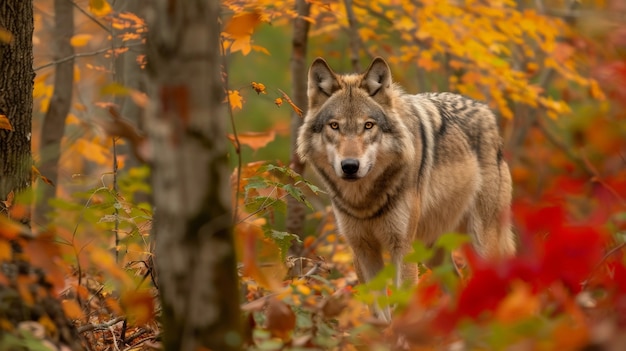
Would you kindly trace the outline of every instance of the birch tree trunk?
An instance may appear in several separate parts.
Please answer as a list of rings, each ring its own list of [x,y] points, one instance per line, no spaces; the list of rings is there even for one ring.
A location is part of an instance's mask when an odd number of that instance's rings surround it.
[[[34,27],[32,1],[18,0],[1,0],[0,5],[0,30],[3,34],[0,41],[0,115],[4,116],[10,123],[12,130],[0,129],[0,200],[7,199],[8,194],[12,191],[16,194],[31,186],[31,127],[34,81],[32,39]],[[21,222],[28,223],[29,218],[20,218]],[[0,201],[0,213],[4,205]]]
[[[220,81],[219,29],[218,22],[219,2],[202,0],[169,1],[165,0],[153,0],[146,16],[149,27],[147,48],[148,72],[151,78],[152,100],[146,115],[146,126],[152,150],[152,179],[155,208],[155,222],[152,228],[156,239],[156,259],[159,287],[162,302],[163,344],[165,350],[188,351],[201,349],[220,350],[238,350],[241,346],[239,298],[232,230],[232,215],[226,137],[226,116],[223,104],[223,90]]]

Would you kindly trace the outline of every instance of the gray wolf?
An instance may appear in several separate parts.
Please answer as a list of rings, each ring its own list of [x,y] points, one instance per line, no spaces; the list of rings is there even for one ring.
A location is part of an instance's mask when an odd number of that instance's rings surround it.
[[[417,278],[417,265],[403,262],[404,256],[411,251],[414,239],[431,246],[441,234],[453,231],[469,233],[478,254],[485,257],[503,257],[515,254],[515,242],[510,223],[510,208],[512,184],[508,166],[503,158],[502,143],[495,116],[485,104],[451,93],[427,93],[410,95],[392,81],[390,68],[382,58],[375,58],[364,74],[336,74],[323,59],[318,58],[311,65],[308,74],[308,110],[297,136],[297,152],[317,173],[329,193],[339,232],[344,235],[354,254],[354,264],[359,281],[368,282],[384,267],[383,251],[388,250],[391,262],[397,267],[394,282],[398,287],[402,282],[415,282]],[[390,321],[389,309],[375,312]]]

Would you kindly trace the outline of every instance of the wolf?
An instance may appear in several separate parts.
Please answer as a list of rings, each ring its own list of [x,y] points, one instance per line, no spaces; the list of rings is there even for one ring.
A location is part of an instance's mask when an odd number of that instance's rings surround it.
[[[383,252],[388,250],[391,264],[396,265],[395,286],[405,282],[416,283],[417,265],[404,262],[404,258],[412,249],[413,240],[420,240],[429,247],[444,233],[455,231],[468,233],[478,254],[484,257],[502,257],[514,255],[516,248],[510,222],[512,183],[509,168],[504,159],[496,117],[485,104],[454,93],[434,93],[408,94],[392,80],[390,68],[383,58],[374,59],[363,74],[336,74],[323,59],[317,57],[308,70],[308,109],[297,135],[297,152],[316,172],[329,193],[338,228],[353,251],[355,269],[360,282],[368,282],[384,267]],[[390,320],[390,311],[378,311],[384,319]]]

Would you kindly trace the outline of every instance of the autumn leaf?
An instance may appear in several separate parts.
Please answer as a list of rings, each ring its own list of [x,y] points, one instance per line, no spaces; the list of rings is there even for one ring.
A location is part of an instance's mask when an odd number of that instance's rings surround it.
[[[279,91],[282,95],[284,100],[291,106],[294,111],[298,116],[302,117],[303,113],[303,110],[298,107],[285,92],[279,89]],[[277,102],[276,100],[275,103],[279,106],[280,106]],[[281,103],[282,105],[282,100]]]
[[[106,0],[90,0],[89,3],[89,9],[92,14],[99,17],[108,15],[112,10],[111,6],[110,6]]]
[[[251,85],[253,89],[254,90],[258,93],[256,94],[267,94],[266,89],[264,84],[255,82],[252,82]]]
[[[281,106],[283,102],[281,98],[276,98],[274,101],[275,104],[279,107]]]
[[[266,314],[266,323],[265,327],[271,332],[272,336],[280,338],[285,341],[290,340],[292,331],[293,331],[296,325],[296,316],[289,306],[284,302],[275,298],[270,298],[268,302],[265,314]]]
[[[147,290],[133,291],[124,292],[121,298],[121,303],[134,325],[139,326],[144,325],[154,319],[154,298],[151,292]]]
[[[15,221],[14,221],[2,214],[0,214],[0,237],[10,240],[14,239],[20,235],[24,233],[28,233],[28,228],[25,226]]]
[[[231,18],[227,23],[224,30],[227,33],[232,37],[236,39],[239,38],[249,36],[253,33],[255,27],[259,25],[261,21],[261,15],[255,11],[250,13],[245,13],[236,15]]]
[[[243,105],[243,98],[240,94],[238,90],[229,90],[227,99],[230,104],[230,106],[233,110],[238,109],[242,109]]]
[[[237,138],[240,144],[249,146],[251,148],[256,151],[257,150],[264,147],[275,139],[276,134],[274,130],[272,130],[265,132],[245,132],[237,134]],[[236,141],[234,135],[230,134],[229,133],[228,137],[234,145]]]
[[[69,319],[80,320],[84,318],[84,314],[80,306],[76,301],[77,300],[63,300],[62,303],[62,307],[65,314]]]
[[[10,261],[12,257],[12,251],[10,243],[6,240],[2,239],[4,240],[0,240],[0,262],[5,261]]]
[[[11,43],[11,42],[13,38],[13,34],[10,32],[2,28],[0,28],[0,42],[3,43]]]
[[[70,44],[74,47],[81,47],[85,46],[89,43],[93,36],[90,34],[78,34],[73,36],[70,40]]]
[[[12,131],[13,129],[9,120],[7,116],[2,114],[0,114],[0,129],[3,129]]]

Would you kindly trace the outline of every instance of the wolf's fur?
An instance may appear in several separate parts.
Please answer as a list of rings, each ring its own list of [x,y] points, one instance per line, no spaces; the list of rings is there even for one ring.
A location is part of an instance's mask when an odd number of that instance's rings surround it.
[[[346,238],[353,251],[356,271],[360,282],[370,281],[384,266],[382,250],[389,250],[392,263],[402,268],[395,278],[395,284],[400,284],[401,280],[416,281],[416,266],[402,262],[416,238],[429,246],[443,233],[458,230],[471,234],[477,253],[486,257],[514,255],[515,246],[509,218],[511,195],[511,181],[509,169],[502,156],[502,144],[494,114],[482,103],[451,93],[432,93],[409,95],[392,82],[389,67],[382,58],[376,58],[364,74],[338,75],[319,57],[309,68],[308,89],[309,106],[297,139],[298,154],[310,164],[320,177],[330,194],[339,230]]]

